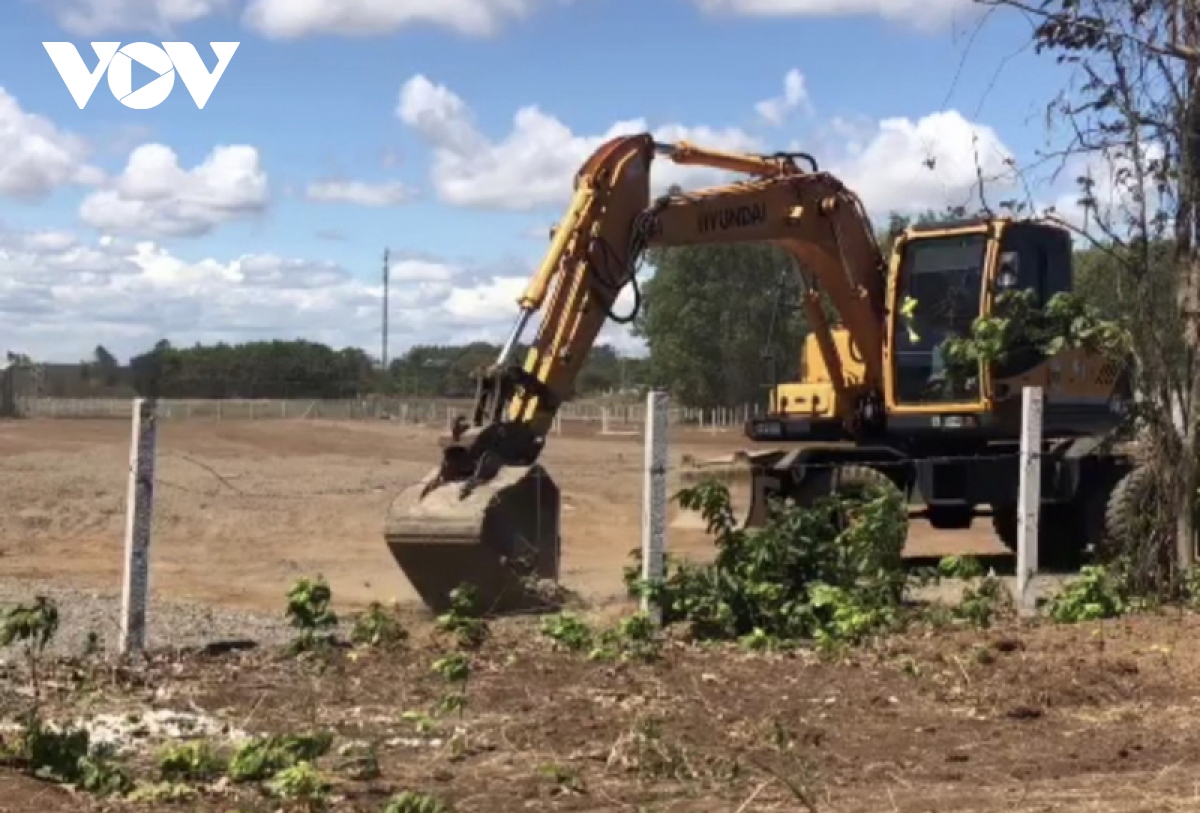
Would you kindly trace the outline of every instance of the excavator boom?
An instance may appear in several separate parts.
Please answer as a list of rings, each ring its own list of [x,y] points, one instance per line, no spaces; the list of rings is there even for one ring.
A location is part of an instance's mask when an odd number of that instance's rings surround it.
[[[601,329],[609,319],[628,320],[612,311],[620,291],[635,281],[638,262],[648,247],[768,241],[792,255],[806,295],[803,302],[831,379],[837,414],[848,432],[859,432],[881,417],[886,267],[859,198],[804,154],[744,155],[706,150],[691,144],[659,144],[645,134],[614,138],[598,148],[577,173],[573,198],[545,257],[519,300],[519,315],[494,364],[482,373],[473,414],[458,421],[444,441],[442,465],[399,496],[390,509],[385,533],[390,549],[428,606],[444,607],[447,593],[461,582],[473,583],[487,611],[528,603],[529,580],[557,578],[560,493],[538,460],[557,411],[572,395],[575,381]],[[679,164],[707,166],[745,175],[741,181],[690,192],[676,191],[651,201],[650,170],[656,155]],[[821,291],[831,300],[863,365],[861,377],[848,377],[822,307]],[[516,352],[536,313],[542,316],[525,358],[518,363]]]

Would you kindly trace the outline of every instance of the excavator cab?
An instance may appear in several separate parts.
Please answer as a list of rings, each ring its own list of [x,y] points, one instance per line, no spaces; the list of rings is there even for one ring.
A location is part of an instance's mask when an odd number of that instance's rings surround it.
[[[1055,294],[1073,289],[1071,240],[1068,232],[1054,224],[1005,218],[978,219],[911,226],[894,246],[890,275],[889,374],[885,380],[889,416],[902,420],[910,416],[955,413],[979,419],[1012,394],[1012,387],[996,387],[992,370],[984,368],[958,381],[947,375],[946,340],[969,336],[978,317],[991,315],[998,297],[1008,290],[1031,290],[1035,307],[1043,307]],[[1034,355],[1022,354],[1007,360],[1001,373],[1005,378],[1025,371],[1043,360]]]

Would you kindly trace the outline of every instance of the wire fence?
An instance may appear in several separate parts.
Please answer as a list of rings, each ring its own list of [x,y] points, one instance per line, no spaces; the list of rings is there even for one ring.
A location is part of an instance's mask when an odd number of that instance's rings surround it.
[[[405,424],[443,426],[457,416],[468,414],[471,402],[459,400],[417,400],[372,398],[331,400],[309,399],[268,400],[264,399],[164,399],[158,400],[157,417],[163,420],[204,420],[227,421],[263,420],[321,420],[344,421],[390,420]],[[81,398],[31,398],[22,400],[21,411],[26,417],[57,419],[112,419],[129,420],[131,399]],[[640,432],[645,423],[645,406],[641,404],[602,404],[568,403],[559,409],[557,427],[582,424],[590,425],[607,434]],[[669,410],[668,421],[672,426],[688,426],[715,431],[741,426],[746,420],[765,411],[762,405],[746,405],[737,407],[700,408],[674,407]]]
[[[328,574],[336,596],[353,604],[397,598],[410,602],[416,598],[383,544],[383,524],[390,502],[437,465],[437,449],[392,447],[386,423],[364,433],[357,427],[314,439],[301,421],[278,433],[200,431],[161,436],[155,444],[145,547],[154,549],[149,582],[160,595],[182,596],[218,606],[229,600],[251,606],[276,606],[290,581],[301,575]],[[644,405],[568,405],[566,422],[587,422],[596,431],[636,436],[638,443],[564,444],[561,457],[547,463],[563,500],[563,586],[595,595],[622,595],[621,571],[643,531],[646,477],[653,470],[665,474],[671,496],[694,469],[691,462],[724,457],[723,451],[752,446],[731,438],[716,445],[696,441],[694,429],[672,434],[665,465],[649,464],[642,449]],[[14,496],[9,525],[25,541],[3,552],[14,573],[64,569],[88,581],[109,572],[118,559],[132,461],[101,432],[96,446],[81,446],[74,436],[71,448],[10,455],[0,479]],[[158,402],[154,413],[160,420],[269,420],[268,416],[291,419],[384,417],[387,407],[377,402],[317,401],[167,401]],[[44,399],[41,403],[57,417],[87,416],[131,420],[130,401]],[[398,401],[391,404],[396,420],[441,424],[463,408],[462,402]],[[717,431],[753,413],[750,409],[707,413],[675,408],[668,415],[677,428],[691,419]],[[670,522],[665,534],[667,550],[708,551],[711,538],[694,547],[695,528],[683,532]],[[1016,454],[995,455],[996,477],[1018,481]],[[873,467],[888,472],[911,462],[874,462]],[[97,541],[111,538],[111,552],[95,556]],[[809,465],[809,472],[837,467],[833,462]],[[671,498],[666,513],[675,516],[679,508]],[[1026,459],[1040,463],[1042,455],[1032,452]]]

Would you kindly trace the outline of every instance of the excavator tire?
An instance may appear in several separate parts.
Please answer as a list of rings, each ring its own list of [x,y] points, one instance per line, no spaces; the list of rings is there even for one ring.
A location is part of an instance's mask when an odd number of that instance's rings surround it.
[[[538,583],[558,581],[561,547],[561,501],[558,487],[542,466],[505,467],[492,479],[475,487],[464,498],[460,482],[444,483],[424,494],[426,487],[437,479],[437,469],[401,492],[390,506],[385,523],[385,539],[392,555],[427,608],[440,613],[449,608],[449,591],[465,583],[476,589],[477,611],[487,615],[547,607]]]
[[[878,489],[892,494],[903,504],[903,495],[900,489],[886,473],[868,465],[851,464],[832,468],[822,469],[809,473],[798,486],[792,489],[791,494],[798,506],[810,506],[827,497],[839,496],[853,499],[862,496],[866,491]],[[836,521],[844,527],[848,520],[848,516],[839,510]]]
[[[809,473],[790,494],[800,506],[810,505],[823,498],[835,495],[854,497],[873,487],[899,492],[894,482],[883,472],[878,469],[863,465],[854,464],[833,468],[822,469]]]
[[[1154,545],[1158,540],[1150,539],[1151,530],[1148,521],[1152,516],[1153,506],[1160,498],[1161,484],[1154,475],[1153,469],[1147,466],[1136,466],[1127,472],[1116,484],[1108,498],[1105,515],[1106,535],[1105,544],[1107,553],[1133,555],[1140,561],[1144,561],[1145,556],[1139,552],[1157,547],[1160,560],[1155,564],[1169,571],[1175,549],[1168,543]]]

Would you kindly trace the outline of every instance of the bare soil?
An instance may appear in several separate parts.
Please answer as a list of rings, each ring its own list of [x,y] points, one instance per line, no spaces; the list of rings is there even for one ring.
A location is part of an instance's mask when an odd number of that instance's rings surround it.
[[[277,612],[284,591],[297,576],[324,573],[340,607],[360,607],[371,601],[417,600],[383,543],[382,526],[389,503],[402,488],[424,476],[438,460],[437,430],[388,422],[166,420],[160,425],[151,586],[162,597]],[[108,590],[119,588],[130,438],[128,425],[118,420],[44,420],[0,423],[0,575]],[[543,460],[564,493],[563,582],[590,600],[602,602],[621,595],[621,570],[640,538],[642,444],[637,436],[599,436],[595,426],[568,425],[564,434],[552,436]],[[985,516],[968,532],[937,532],[915,523],[909,543],[912,555],[1003,552]],[[727,433],[677,432],[671,443],[672,466],[677,468],[683,455],[716,456],[747,446],[733,429]],[[674,538],[676,553],[704,555],[707,540]]]
[[[1120,813],[1199,810],[1195,778],[1200,751],[1200,671],[1192,641],[1200,631],[1195,616],[1168,615],[1070,627],[1007,624],[987,632],[943,630],[905,635],[837,658],[809,653],[751,654],[732,647],[701,648],[668,642],[657,662],[601,663],[554,649],[530,620],[510,620],[494,625],[492,639],[473,657],[465,710],[434,718],[422,731],[403,712],[427,713],[448,688],[429,666],[447,644],[422,630],[401,651],[340,651],[324,662],[304,663],[266,651],[216,656],[188,653],[158,656],[146,666],[118,668],[63,663],[49,673],[47,716],[63,720],[104,713],[125,717],[154,708],[199,712],[233,730],[294,735],[318,728],[335,731],[334,751],[317,765],[334,780],[334,810],[381,810],[390,795],[407,789],[434,793],[459,811],[860,811],[984,813],[1050,811]],[[0,769],[0,810],[67,810],[66,793]],[[280,809],[255,787],[218,783],[186,808],[211,811]],[[351,779],[339,765],[338,750],[348,742],[369,743],[378,757],[380,777]],[[154,779],[157,744],[152,737],[136,742],[127,759],[141,778]],[[28,700],[16,694],[17,672],[10,669],[0,681],[0,714],[9,718]],[[76,811],[96,806],[85,797],[70,801]]]
[[[218,747],[234,734],[302,733],[317,727],[335,732],[334,751],[318,764],[334,781],[333,810],[380,811],[394,792],[422,789],[452,804],[455,811],[754,811],[1018,813],[1152,813],[1199,810],[1200,704],[1199,617],[1175,612],[1076,626],[1010,621],[990,630],[920,629],[841,655],[748,652],[733,646],[700,647],[669,639],[653,662],[599,662],[555,649],[531,617],[501,620],[472,662],[465,709],[418,725],[405,712],[429,713],[448,688],[430,665],[450,648],[414,610],[409,644],[395,650],[339,650],[316,662],[284,657],[274,645],[240,653],[163,651],[140,663],[65,658],[43,666],[44,714],[53,721],[86,720],[102,714],[134,724],[152,711],[195,714],[216,725]],[[381,541],[382,518],[394,493],[426,472],[436,459],[435,431],[389,423],[167,422],[161,428],[152,583],[160,597],[280,616],[283,592],[294,577],[321,571],[329,578],[340,610],[411,594]],[[58,420],[0,424],[0,574],[5,580],[109,591],[118,589],[129,439],[123,422]],[[600,438],[569,429],[550,443],[545,461],[564,490],[565,582],[593,600],[587,615],[596,622],[622,612],[620,572],[640,530],[640,442],[635,438]],[[257,786],[207,784],[195,800],[178,804],[101,802],[0,767],[0,813],[117,810],[275,811],[285,807]],[[913,527],[911,555],[997,551],[986,517],[970,532],[948,533]],[[30,704],[29,677],[15,651],[0,652],[0,726],[16,718]],[[672,457],[717,455],[742,445],[734,435],[681,434],[673,439]],[[368,744],[378,756],[380,776],[355,780],[339,764],[338,749],[351,742]],[[133,734],[126,759],[140,779],[155,780],[159,738]]]

